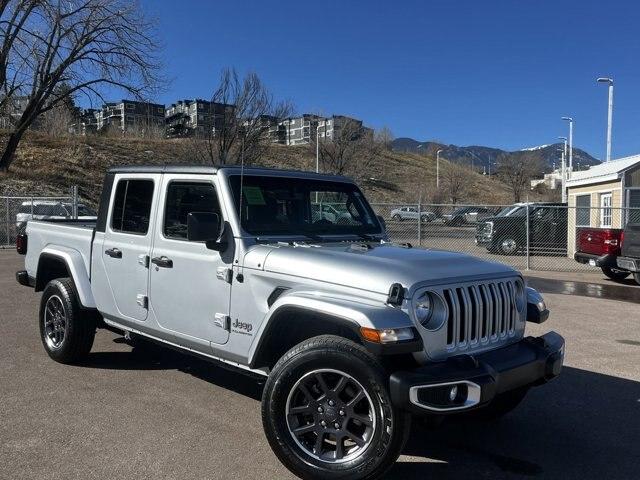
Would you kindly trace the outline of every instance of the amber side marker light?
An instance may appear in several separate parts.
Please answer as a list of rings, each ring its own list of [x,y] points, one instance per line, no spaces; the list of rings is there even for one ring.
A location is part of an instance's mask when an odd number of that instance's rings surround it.
[[[393,329],[374,329],[366,327],[361,327],[360,332],[363,338],[371,342],[384,344],[400,342],[414,339],[414,332],[412,327]]]

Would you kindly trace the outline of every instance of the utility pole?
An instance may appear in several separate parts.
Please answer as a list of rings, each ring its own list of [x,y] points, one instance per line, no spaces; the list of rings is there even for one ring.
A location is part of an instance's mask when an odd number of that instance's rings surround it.
[[[442,150],[443,149],[439,149],[436,153],[436,186],[438,190],[439,188],[439,166],[440,154]]]
[[[569,117],[562,117],[562,119],[569,122],[569,158],[568,177],[570,177],[573,170],[573,118]]]
[[[597,79],[597,82],[602,83],[608,83],[608,119],[607,123],[606,158],[606,162],[609,162],[611,159],[611,149],[612,127],[612,120],[613,98],[613,79],[601,77]]]
[[[562,151],[561,174],[562,201],[564,204],[567,200],[566,189],[566,166],[567,144],[567,137],[561,137],[557,137],[562,141],[563,139],[564,147]]]

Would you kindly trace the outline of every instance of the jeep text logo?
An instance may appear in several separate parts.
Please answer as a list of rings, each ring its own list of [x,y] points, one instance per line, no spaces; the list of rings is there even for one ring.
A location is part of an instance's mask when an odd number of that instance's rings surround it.
[[[248,333],[252,331],[252,324],[248,323],[240,322],[237,318],[232,326],[234,329],[247,331],[246,332]]]

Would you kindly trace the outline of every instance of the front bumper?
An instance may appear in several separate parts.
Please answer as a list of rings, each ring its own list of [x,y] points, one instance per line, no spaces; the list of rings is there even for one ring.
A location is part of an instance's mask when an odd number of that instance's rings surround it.
[[[617,265],[616,261],[617,257],[615,254],[598,255],[579,252],[574,253],[574,260],[580,263],[584,264],[588,264],[592,266],[603,267],[610,267],[615,268]]]
[[[517,343],[498,349],[475,355],[463,355],[450,358],[444,362],[428,365],[409,371],[399,371],[390,376],[390,389],[393,405],[416,414],[451,414],[482,407],[487,404],[498,394],[522,387],[543,384],[559,375],[564,359],[564,339],[557,333],[551,332],[539,337],[527,337]],[[447,395],[453,385],[459,386],[456,398],[451,398]]]

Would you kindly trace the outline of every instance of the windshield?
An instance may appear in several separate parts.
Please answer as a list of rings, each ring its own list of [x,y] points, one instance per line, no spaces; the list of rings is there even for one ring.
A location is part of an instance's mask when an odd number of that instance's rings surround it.
[[[517,209],[522,208],[519,206],[510,206],[503,208],[500,212],[495,215],[496,217],[509,216],[513,214]]]
[[[250,234],[258,236],[286,235],[291,236],[341,235],[363,235],[383,233],[376,216],[360,191],[355,184],[299,178],[245,175],[242,184],[242,208],[241,221],[243,229]],[[237,210],[239,207],[240,175],[232,175],[230,181]]]

